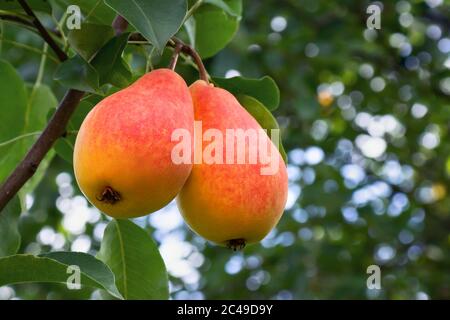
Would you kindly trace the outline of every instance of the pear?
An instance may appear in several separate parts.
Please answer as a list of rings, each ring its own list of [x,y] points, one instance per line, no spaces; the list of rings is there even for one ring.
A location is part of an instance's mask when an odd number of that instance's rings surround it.
[[[192,164],[175,164],[171,158],[171,151],[176,143],[171,140],[172,131],[181,128],[193,133],[193,105],[189,90],[183,78],[170,69],[159,69],[146,74],[130,86],[107,97],[101,101],[92,109],[83,122],[78,133],[74,149],[74,168],[76,179],[81,190],[93,205],[106,214],[115,218],[128,218],[142,216],[153,212],[163,207],[176,197],[192,170]]]
[[[195,129],[195,158],[202,160],[195,162],[190,176],[177,198],[177,204],[187,224],[199,235],[215,243],[235,249],[243,248],[247,244],[257,242],[264,238],[277,223],[283,213],[287,198],[288,182],[285,164],[278,150],[265,132],[256,145],[248,139],[238,144],[237,138],[228,144],[221,142],[229,141],[227,133],[237,130],[261,132],[262,129],[255,119],[243,108],[235,97],[226,90],[209,85],[205,81],[199,80],[190,86],[194,107],[194,115],[196,123],[201,121],[202,136]],[[256,150],[262,154],[264,148],[268,149],[270,163],[277,165],[271,174],[263,173],[268,163],[266,158],[258,157],[256,161],[250,161],[250,152]],[[239,161],[238,151],[244,153],[246,161]],[[215,157],[222,153],[222,163],[219,157]],[[227,154],[233,147],[235,152]],[[203,143],[206,139],[211,143]],[[215,144],[216,149],[210,145]]]

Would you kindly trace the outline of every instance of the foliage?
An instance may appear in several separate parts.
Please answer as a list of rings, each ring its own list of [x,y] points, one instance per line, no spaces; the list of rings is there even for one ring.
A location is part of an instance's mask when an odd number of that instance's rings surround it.
[[[177,7],[166,1],[133,1],[133,5],[120,1],[55,0],[51,1],[28,0],[48,29],[57,29],[62,36],[54,38],[71,58],[61,64],[35,32],[10,21],[0,20],[0,182],[5,179],[33,143],[68,87],[88,91],[69,124],[67,135],[59,140],[34,178],[0,215],[0,285],[9,284],[0,291],[0,299],[16,297],[25,299],[48,298],[168,298],[167,275],[170,281],[170,296],[176,299],[189,298],[338,298],[450,298],[449,214],[450,144],[448,138],[450,118],[449,27],[450,6],[442,3],[433,9],[432,1],[384,1],[380,30],[367,30],[366,23],[368,1],[270,1],[242,0],[177,1]],[[102,98],[126,86],[151,68],[167,67],[172,51],[166,44],[174,34],[198,49],[215,84],[232,91],[265,128],[281,128],[283,141],[288,157],[290,188],[287,208],[277,228],[261,243],[236,253],[207,243],[186,228],[173,204],[151,216],[128,221],[110,221],[87,203],[74,182],[71,162],[73,141],[84,115]],[[82,290],[68,290],[64,284],[65,268],[74,261],[88,265]],[[69,31],[64,23],[64,11],[68,4],[79,5],[84,16],[81,31]],[[382,269],[382,290],[368,290],[366,268],[374,263]],[[176,69],[189,83],[199,77],[191,60],[183,55]],[[117,11],[131,23],[126,33],[115,37],[111,25]],[[0,2],[0,12],[25,16],[20,7]],[[130,41],[130,33],[140,32],[152,45]],[[42,273],[29,274],[30,265],[41,268]],[[20,211],[19,227],[21,242],[15,227]],[[242,77],[229,79],[238,69]]]

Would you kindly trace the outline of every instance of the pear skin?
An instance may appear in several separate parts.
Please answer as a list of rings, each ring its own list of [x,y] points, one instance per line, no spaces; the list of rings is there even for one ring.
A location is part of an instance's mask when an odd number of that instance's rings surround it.
[[[267,175],[261,175],[261,169],[266,166],[261,161],[231,164],[227,163],[195,163],[190,176],[177,198],[177,204],[185,220],[192,230],[203,237],[215,243],[237,249],[241,248],[247,244],[257,242],[264,238],[277,223],[283,213],[287,198],[288,181],[285,163],[276,147],[265,134],[266,144],[270,146],[271,156],[278,161],[278,166],[275,174]],[[244,109],[233,95],[224,89],[214,87],[201,80],[189,86],[194,105],[194,116],[196,121],[202,121],[202,128],[203,134],[209,129],[216,129],[226,135],[226,129],[262,129],[256,120]],[[203,143],[202,149],[203,153],[208,147],[208,143]],[[249,142],[246,140],[246,154],[249,150]],[[223,143],[223,154],[227,154]]]
[[[171,158],[171,152],[176,142],[170,141],[173,130],[183,128],[193,133],[193,104],[188,88],[184,80],[171,69],[157,69],[143,76],[130,86],[109,96],[97,104],[86,117],[79,130],[74,149],[74,168],[76,179],[81,190],[91,203],[107,215],[116,218],[128,218],[146,215],[162,208],[175,198],[190,174],[192,164],[174,164]]]

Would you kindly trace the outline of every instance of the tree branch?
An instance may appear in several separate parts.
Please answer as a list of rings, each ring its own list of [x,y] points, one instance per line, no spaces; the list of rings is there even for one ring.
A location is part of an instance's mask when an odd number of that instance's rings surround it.
[[[18,0],[19,3],[27,14],[27,15],[31,17],[32,19],[31,23],[35,26],[41,35],[44,40],[56,54],[60,61],[64,61],[68,59],[68,57],[66,53],[62,50],[54,40],[46,29],[39,20],[33,11],[29,6],[26,0]]]
[[[58,138],[59,138],[65,133],[65,129],[73,113],[83,97],[84,92],[72,89],[69,89],[65,95],[56,111],[48,123],[42,134],[33,145],[24,158],[15,169],[0,188],[0,213],[6,205],[27,181],[33,176],[41,162]],[[32,11],[23,0],[18,0],[21,4],[25,4],[24,9],[29,15],[34,17],[34,24],[44,39],[55,52],[61,60],[68,59],[66,55],[57,45],[49,35],[47,31],[42,25]],[[117,34],[125,30],[127,26],[122,22],[121,27],[117,27],[116,32]]]

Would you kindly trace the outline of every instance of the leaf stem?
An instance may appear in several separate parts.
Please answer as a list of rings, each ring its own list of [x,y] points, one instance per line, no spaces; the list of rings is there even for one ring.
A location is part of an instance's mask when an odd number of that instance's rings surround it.
[[[48,48],[48,44],[46,43],[44,43],[43,52],[41,59],[37,76],[35,83],[34,88],[36,88],[40,85],[42,81],[43,75],[45,68],[46,60]]]
[[[176,65],[178,60],[178,58],[182,49],[183,49],[183,45],[181,43],[177,43],[175,46],[173,55],[172,56],[170,63],[168,67],[169,69],[174,70],[175,70]]]
[[[179,45],[183,46],[181,51],[191,56],[198,68],[199,73],[200,75],[200,79],[208,83],[209,83],[209,77],[205,67],[200,56],[196,50],[192,47],[191,46],[184,43],[179,39],[174,37],[172,37],[168,44],[173,47],[177,47],[175,46]]]
[[[200,7],[204,0],[198,0],[198,1],[194,3],[190,9],[189,9],[184,18],[181,25],[185,25],[183,24],[193,15],[196,10]]]
[[[22,139],[27,137],[34,136],[42,134],[42,131],[38,131],[34,132],[28,133],[21,135],[20,135],[4,142],[0,143],[0,147],[3,147],[15,142]]]

